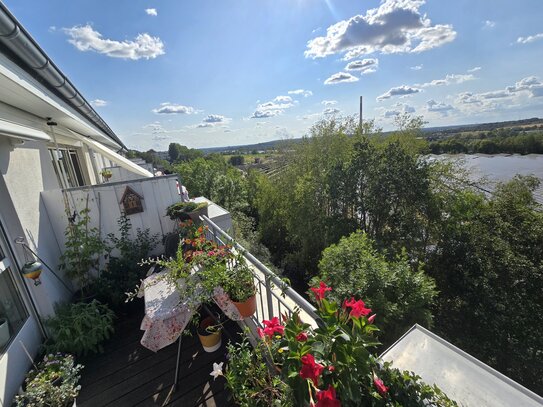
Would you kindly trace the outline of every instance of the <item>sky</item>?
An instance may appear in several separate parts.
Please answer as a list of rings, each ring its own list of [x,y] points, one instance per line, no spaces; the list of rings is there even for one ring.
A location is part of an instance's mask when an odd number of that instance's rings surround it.
[[[3,0],[11,11],[129,148],[165,150],[172,141],[193,148],[241,145],[304,136],[315,122],[323,118],[358,114],[360,95],[364,98],[364,119],[373,119],[384,131],[393,129],[394,117],[401,113],[422,116],[429,126],[436,126],[543,117],[543,3],[539,0],[359,0]]]

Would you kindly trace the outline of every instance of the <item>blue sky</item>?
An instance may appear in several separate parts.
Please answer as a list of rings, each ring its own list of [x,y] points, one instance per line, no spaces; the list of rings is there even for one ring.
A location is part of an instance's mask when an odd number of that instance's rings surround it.
[[[430,126],[543,117],[543,5],[540,0],[426,0],[204,0],[190,1],[168,0],[4,0],[7,6],[122,139],[131,148],[165,150],[171,141],[192,147],[205,147],[250,144],[277,139],[303,136],[314,122],[325,116],[356,114],[359,96],[364,95],[364,116],[387,130],[392,128],[393,118],[399,111],[423,116]]]

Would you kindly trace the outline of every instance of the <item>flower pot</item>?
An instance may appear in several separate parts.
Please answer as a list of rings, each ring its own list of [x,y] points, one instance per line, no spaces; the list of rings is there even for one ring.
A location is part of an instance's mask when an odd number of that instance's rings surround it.
[[[256,294],[255,294],[244,302],[233,302],[240,314],[244,319],[249,317],[253,315],[256,311],[257,305],[256,298]]]
[[[10,338],[9,325],[8,320],[5,318],[0,318],[0,348],[1,348],[8,342]]]
[[[199,325],[198,331],[198,335],[204,350],[209,353],[213,352],[219,349],[222,343],[221,338],[221,333],[220,328],[218,331],[210,333],[205,329],[216,324],[215,320],[212,317],[208,316],[201,321]]]

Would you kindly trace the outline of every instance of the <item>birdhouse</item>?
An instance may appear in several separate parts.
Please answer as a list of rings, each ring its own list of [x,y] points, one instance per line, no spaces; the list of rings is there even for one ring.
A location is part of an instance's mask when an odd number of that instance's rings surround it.
[[[124,209],[124,213],[127,215],[143,212],[143,208],[141,200],[144,198],[136,192],[131,188],[127,186],[123,194],[120,202]]]

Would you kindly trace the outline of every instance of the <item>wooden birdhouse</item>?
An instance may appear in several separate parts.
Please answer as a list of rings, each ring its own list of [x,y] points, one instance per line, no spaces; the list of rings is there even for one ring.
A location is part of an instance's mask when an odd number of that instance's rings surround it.
[[[120,202],[124,209],[124,213],[127,215],[143,212],[143,208],[141,200],[144,198],[136,192],[131,188],[127,186],[123,194]]]

